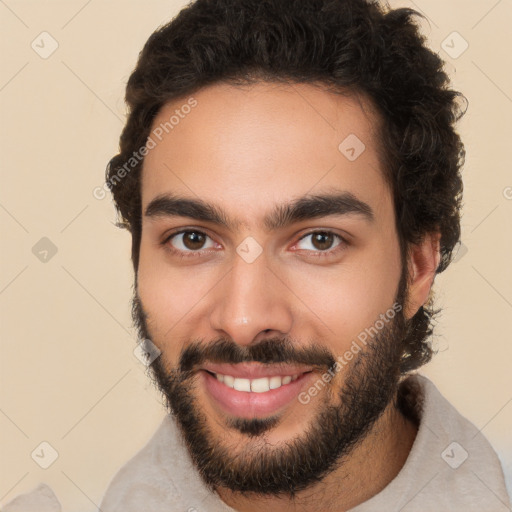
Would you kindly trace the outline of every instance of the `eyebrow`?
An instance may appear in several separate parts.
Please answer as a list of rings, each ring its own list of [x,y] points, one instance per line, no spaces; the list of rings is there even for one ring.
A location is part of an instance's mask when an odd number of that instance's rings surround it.
[[[275,231],[301,221],[329,216],[357,215],[370,222],[374,220],[374,214],[372,208],[366,203],[356,198],[351,192],[339,192],[326,194],[302,196],[288,203],[276,206],[263,220],[263,226],[269,231]],[[155,197],[148,205],[145,211],[145,217],[153,218],[162,217],[184,217],[220,225],[232,231],[236,231],[242,223],[228,218],[224,211],[215,205],[202,200],[177,196],[168,194]]]

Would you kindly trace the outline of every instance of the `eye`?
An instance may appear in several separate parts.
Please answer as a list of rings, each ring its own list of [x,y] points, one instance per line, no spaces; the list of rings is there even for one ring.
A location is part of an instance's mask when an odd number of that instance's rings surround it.
[[[203,232],[196,230],[183,230],[169,236],[164,242],[173,252],[195,253],[207,249],[215,248],[215,244],[211,238]]]
[[[332,254],[346,245],[346,241],[341,236],[329,231],[316,231],[307,234],[301,238],[296,246],[300,250],[306,250],[316,252]],[[300,248],[301,242],[304,242],[301,247]],[[309,242],[305,243],[306,242],[309,238]],[[338,243],[334,243],[338,240]]]
[[[217,245],[208,235],[201,231],[193,229],[189,229],[174,233],[167,237],[162,243],[171,252],[181,257],[194,256],[199,256],[205,251],[217,247]],[[318,230],[307,234],[301,237],[299,241],[295,246],[296,250],[306,251],[314,253],[318,256],[330,256],[345,248],[348,244],[344,238],[337,234],[326,230]]]

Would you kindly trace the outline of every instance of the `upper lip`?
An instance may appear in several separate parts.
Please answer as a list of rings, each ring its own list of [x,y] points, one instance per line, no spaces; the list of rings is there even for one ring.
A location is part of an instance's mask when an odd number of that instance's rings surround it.
[[[229,364],[217,363],[210,363],[203,365],[201,369],[212,373],[232,376],[238,378],[254,379],[258,378],[278,376],[288,376],[299,375],[311,371],[312,367],[307,367],[295,365],[283,364],[266,364],[250,362],[246,363]]]

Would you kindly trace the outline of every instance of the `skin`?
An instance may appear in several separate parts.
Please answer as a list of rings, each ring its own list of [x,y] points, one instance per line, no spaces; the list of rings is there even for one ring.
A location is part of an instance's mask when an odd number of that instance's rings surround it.
[[[337,356],[348,350],[353,339],[393,305],[401,273],[400,253],[391,194],[383,176],[377,145],[378,119],[365,97],[333,94],[313,85],[291,85],[260,83],[243,87],[217,83],[193,94],[198,103],[145,157],[142,180],[142,212],[158,196],[169,194],[212,202],[235,224],[236,229],[185,217],[143,215],[138,280],[139,295],[148,317],[148,327],[168,366],[176,367],[181,349],[197,338],[206,341],[225,335],[241,345],[250,345],[270,336],[289,336],[299,344],[321,343]],[[390,405],[369,433],[341,467],[313,487],[299,494],[293,503],[285,498],[247,498],[222,488],[217,492],[229,506],[244,512],[260,510],[264,506],[274,511],[303,510],[348,510],[379,492],[396,476],[407,458],[417,429]],[[372,208],[372,221],[356,213],[303,220],[273,232],[266,229],[261,220],[276,207],[303,196],[335,191],[349,192]],[[410,318],[427,299],[439,260],[438,237],[434,233],[409,251],[408,268],[410,279],[406,318]],[[213,403],[201,381],[196,396],[219,442],[235,453],[251,445],[255,450],[262,439],[252,439],[226,426],[226,414]],[[276,446],[299,435],[315,418],[319,401],[314,399],[306,406],[294,400],[284,411],[279,424],[265,435],[265,442]],[[186,228],[208,234],[203,252],[184,259],[168,249],[191,253],[181,234],[162,244],[173,232]],[[349,134],[355,134],[367,147],[355,161],[349,161],[337,148]],[[235,249],[250,235],[264,250],[251,264],[241,258]],[[307,234],[313,231],[328,231],[345,238],[346,242],[335,238],[331,249],[320,251]],[[187,98],[167,104],[154,120],[154,127],[167,120]],[[343,384],[343,371],[332,381],[337,391]]]

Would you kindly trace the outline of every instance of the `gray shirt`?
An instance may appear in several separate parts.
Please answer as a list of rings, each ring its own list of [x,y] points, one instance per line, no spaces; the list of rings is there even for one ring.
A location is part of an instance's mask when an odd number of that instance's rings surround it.
[[[382,491],[367,501],[353,508],[349,512],[378,512],[389,511],[412,512],[504,512],[512,510],[500,462],[495,452],[481,432],[458,412],[439,392],[432,382],[420,375],[412,375],[405,382],[414,393],[410,394],[419,422],[419,430],[407,460],[400,472]],[[173,418],[167,416],[149,442],[130,460],[116,474],[107,490],[100,506],[101,512],[235,512],[215,494],[209,491],[200,478],[182,442]],[[28,512],[37,508],[11,508],[7,505],[3,512]],[[59,512],[60,507],[47,510]]]

